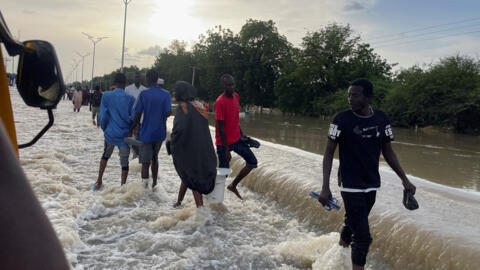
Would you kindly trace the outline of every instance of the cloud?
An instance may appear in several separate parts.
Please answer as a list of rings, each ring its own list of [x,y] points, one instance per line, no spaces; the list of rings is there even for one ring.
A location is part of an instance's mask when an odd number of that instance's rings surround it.
[[[358,2],[354,1],[353,2],[347,3],[343,8],[344,11],[357,11],[365,9],[365,6]]]
[[[158,45],[156,45],[139,51],[138,54],[152,56],[158,56],[160,52],[163,48]]]
[[[461,36],[436,40],[420,42],[415,43],[376,49],[376,52],[380,54],[384,58],[388,59],[390,63],[400,63],[395,69],[410,67],[414,65],[418,65],[423,66],[431,63],[435,64],[443,58],[457,55],[468,56],[478,59],[478,44],[480,41],[480,37],[474,36]]]
[[[295,45],[299,45],[307,31],[315,31],[330,23],[336,22],[345,24],[349,23],[353,25],[364,24],[364,16],[361,22],[357,23],[357,17],[353,16],[345,16],[351,13],[360,13],[375,6],[378,0],[299,0],[295,1],[283,0],[265,0],[261,1],[249,0],[231,0],[227,1],[219,0],[206,0],[202,1],[196,1],[194,5],[190,8],[189,13],[202,20],[205,24],[211,28],[216,25],[221,25],[225,28],[230,28],[233,32],[238,33],[248,18],[264,20],[273,20],[276,24],[280,33],[287,36],[288,40]]]
[[[38,12],[31,10],[23,9],[22,12],[23,13],[31,15],[38,14]]]

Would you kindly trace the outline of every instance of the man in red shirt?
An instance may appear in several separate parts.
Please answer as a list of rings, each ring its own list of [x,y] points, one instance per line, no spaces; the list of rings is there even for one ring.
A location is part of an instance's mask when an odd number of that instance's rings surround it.
[[[228,74],[223,74],[220,79],[220,84],[224,93],[218,97],[214,105],[216,130],[216,142],[218,159],[219,159],[219,168],[229,168],[229,163],[231,159],[230,151],[232,150],[243,158],[246,162],[245,166],[235,178],[231,184],[226,188],[232,192],[239,198],[243,200],[237,189],[237,186],[243,178],[249,174],[252,169],[257,167],[257,159],[246,143],[238,141],[243,134],[239,124],[239,113],[240,111],[239,98],[238,94],[234,92],[235,88],[234,77]]]

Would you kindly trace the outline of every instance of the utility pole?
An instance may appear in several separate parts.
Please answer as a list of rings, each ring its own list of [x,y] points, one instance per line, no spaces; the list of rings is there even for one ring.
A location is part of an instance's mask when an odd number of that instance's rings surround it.
[[[92,74],[91,78],[90,89],[94,88],[93,87],[93,83],[94,67],[95,52],[96,44],[100,42],[102,40],[107,38],[109,37],[94,37],[86,33],[82,32],[82,34],[83,34],[92,42],[93,46],[92,66]]]
[[[82,58],[82,65],[81,80],[81,84],[83,88],[83,79],[84,63],[84,58],[89,55],[90,55],[90,53],[84,54],[86,55],[83,55],[78,52],[75,53]]]
[[[192,79],[192,86],[194,86],[195,74],[196,67],[195,66],[191,67],[193,68]]]
[[[124,60],[124,56],[125,40],[126,26],[127,8],[128,4],[132,1],[130,0],[123,0],[123,1],[125,5],[124,23],[123,36],[122,50],[121,67],[120,71],[123,73]]]

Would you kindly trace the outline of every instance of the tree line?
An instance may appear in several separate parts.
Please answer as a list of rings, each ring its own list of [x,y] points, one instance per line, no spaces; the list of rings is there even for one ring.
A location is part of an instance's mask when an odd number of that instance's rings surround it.
[[[388,113],[393,125],[406,127],[435,125],[454,128],[459,132],[480,132],[480,61],[467,56],[456,55],[441,59],[438,63],[412,67],[393,72],[394,64],[389,63],[374,51],[372,47],[355,34],[349,25],[329,24],[316,31],[308,32],[298,47],[293,46],[278,30],[274,22],[248,19],[237,35],[229,29],[218,26],[201,35],[194,45],[189,50],[185,42],[175,40],[157,56],[153,66],[165,80],[167,89],[171,89],[174,82],[178,80],[193,82],[199,93],[199,99],[213,102],[220,93],[219,78],[224,73],[231,73],[236,78],[236,90],[239,94],[241,105],[253,105],[265,108],[276,108],[284,113],[317,117],[329,117],[340,111],[348,108],[346,91],[351,80],[362,77],[370,79],[374,85],[374,94],[373,107],[382,109]],[[117,70],[102,77],[95,77],[93,85],[110,85]],[[132,66],[123,69],[127,77],[133,80],[133,75],[137,70],[143,74],[148,70]]]

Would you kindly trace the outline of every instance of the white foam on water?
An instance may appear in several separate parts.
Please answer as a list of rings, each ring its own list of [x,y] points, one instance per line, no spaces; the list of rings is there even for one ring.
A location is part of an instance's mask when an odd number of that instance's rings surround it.
[[[400,269],[424,269],[425,265],[437,269],[473,269],[480,261],[476,254],[480,252],[480,230],[478,226],[480,219],[480,193],[448,187],[411,176],[409,177],[417,187],[416,197],[420,205],[420,209],[412,212],[404,209],[401,203],[403,192],[400,179],[390,169],[382,167],[380,171],[382,178],[382,187],[377,193],[377,200],[370,217],[373,238],[372,253]],[[256,192],[266,194],[313,223],[320,225],[328,231],[339,231],[344,214],[343,209],[337,213],[324,213],[315,200],[305,200],[311,190],[319,192],[321,188],[321,156],[293,148],[262,142],[267,148],[257,152],[257,157],[260,162],[259,168],[251,173],[243,183]],[[334,162],[331,187],[335,197],[342,199],[335,183],[338,163]],[[236,158],[233,162],[234,172],[238,172],[244,162]]]
[[[160,179],[156,190],[146,189],[141,181],[139,160],[131,161],[127,185],[120,187],[120,168],[117,149],[110,159],[104,174],[103,189],[95,192],[91,190],[97,178],[99,161],[103,150],[103,133],[91,124],[91,114],[85,106],[80,113],[72,113],[71,102],[62,100],[55,112],[55,124],[35,146],[20,151],[21,163],[36,193],[55,229],[73,269],[345,269],[349,269],[349,250],[338,246],[338,234],[343,218],[344,211],[325,212],[317,202],[308,196],[311,190],[320,190],[322,156],[293,148],[262,141],[262,147],[254,150],[259,162],[259,168],[253,171],[242,183],[239,189],[246,201],[240,201],[230,192],[225,192],[225,202],[196,209],[191,192],[187,192],[181,208],[175,209],[171,206],[176,200],[180,181],[171,161],[163,146],[160,153],[159,170]],[[480,201],[478,193],[449,188],[413,177],[412,181],[418,186],[417,197],[421,208],[413,212],[406,211],[401,204],[401,193],[400,181],[389,169],[381,168],[383,183],[371,215],[372,233],[374,240],[366,269],[471,269],[480,262],[475,253],[480,245],[479,218]],[[17,94],[12,96],[20,142],[31,139],[46,123],[46,117],[34,109],[25,107]],[[243,166],[243,161],[234,155],[232,176]],[[336,198],[340,195],[332,177],[332,190]],[[339,164],[335,160],[333,176]],[[170,117],[168,127],[173,125]]]

